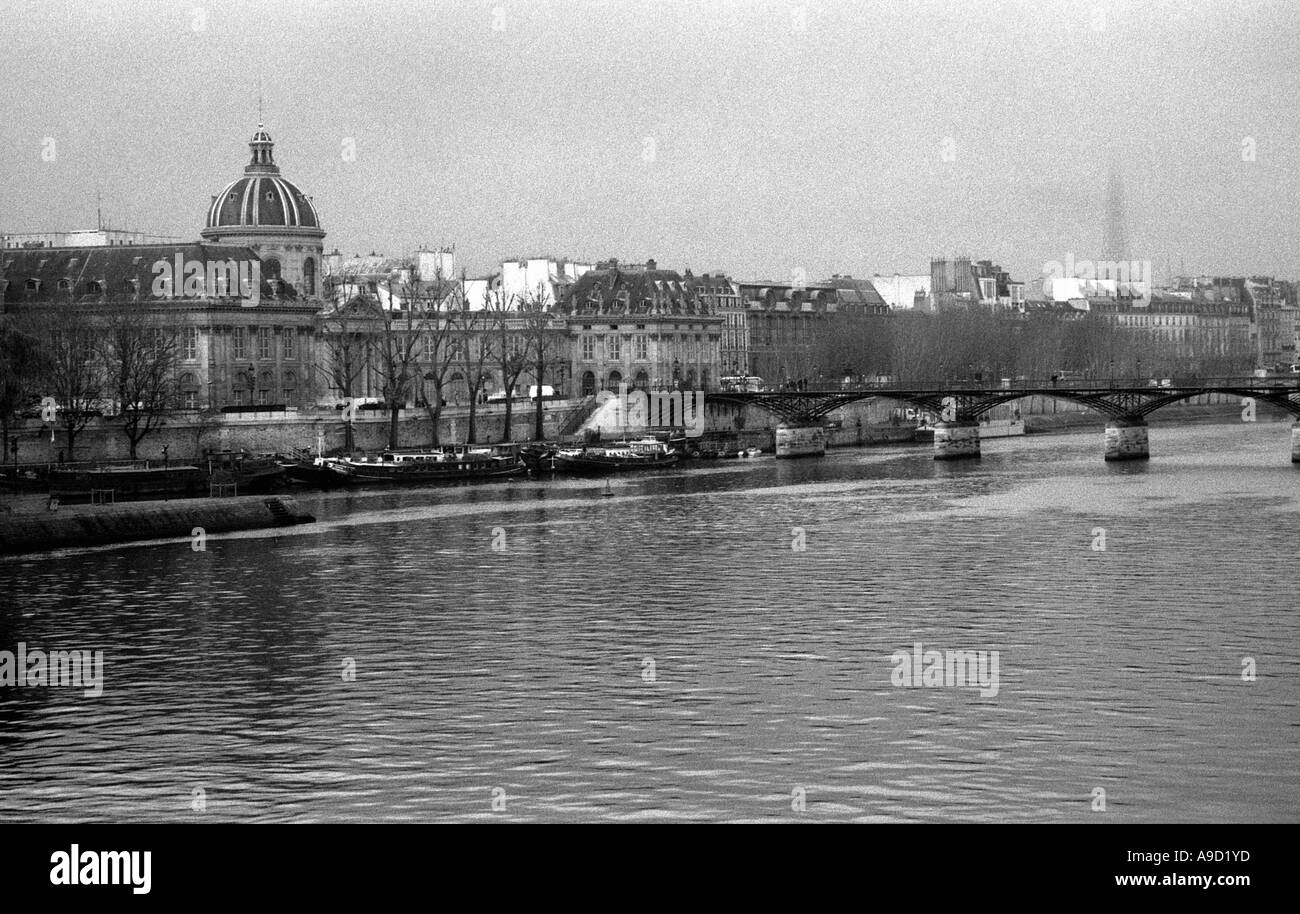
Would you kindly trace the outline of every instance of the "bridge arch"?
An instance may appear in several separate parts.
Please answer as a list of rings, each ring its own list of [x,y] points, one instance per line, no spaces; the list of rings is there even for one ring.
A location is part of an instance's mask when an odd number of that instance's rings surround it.
[[[851,391],[812,391],[722,392],[709,395],[709,399],[745,405],[752,404],[761,406],[781,419],[796,424],[813,424],[833,411],[851,403],[879,398],[896,401],[941,414],[949,397],[956,402],[958,419],[977,420],[997,406],[1032,397],[1049,397],[1080,404],[1110,419],[1141,419],[1166,406],[1203,395],[1217,393],[1235,397],[1248,398],[1277,407],[1300,420],[1300,387],[1254,387],[1247,385],[1206,385],[1171,388],[1138,387],[1120,388],[1069,388],[1059,387],[1007,389],[866,389]]]

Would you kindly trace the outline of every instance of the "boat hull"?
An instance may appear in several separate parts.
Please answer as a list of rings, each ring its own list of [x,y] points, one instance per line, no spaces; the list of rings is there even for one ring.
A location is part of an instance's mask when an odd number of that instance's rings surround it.
[[[619,473],[671,468],[678,464],[678,456],[674,454],[664,457],[651,459],[610,457],[594,455],[573,455],[557,454],[554,458],[554,466],[555,472],[579,475],[610,475]]]
[[[112,501],[202,497],[209,494],[207,474],[196,466],[140,469],[57,470],[50,473],[50,495],[66,501],[91,501],[93,492],[112,491]]]

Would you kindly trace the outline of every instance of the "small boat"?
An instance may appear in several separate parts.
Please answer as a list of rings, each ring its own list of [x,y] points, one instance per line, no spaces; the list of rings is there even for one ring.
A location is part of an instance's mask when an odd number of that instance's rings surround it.
[[[285,482],[286,471],[276,456],[249,454],[243,451],[209,451],[203,456],[211,483],[221,485],[235,485],[239,493],[265,493],[275,489]]]
[[[659,438],[650,437],[639,439],[614,442],[608,445],[599,445],[557,450],[553,459],[556,472],[593,475],[674,467],[678,462],[679,454]]]
[[[532,475],[539,475],[556,472],[556,456],[561,447],[554,444],[543,443],[526,445],[520,449],[520,457]]]
[[[373,457],[358,459],[343,458],[337,462],[348,474],[349,482],[356,484],[419,484],[512,476],[526,472],[526,466],[517,453],[499,453],[486,448],[458,448],[429,452],[407,453],[387,451]]]
[[[114,501],[201,497],[209,495],[208,474],[196,466],[142,467],[132,466],[111,466],[82,469],[55,469],[50,472],[50,495],[64,501],[73,501],[101,499]]]
[[[736,456],[743,459],[752,459],[762,455],[762,449],[755,447],[750,447],[742,450],[737,453]]]
[[[280,460],[280,465],[289,481],[312,486],[323,489],[332,489],[352,484],[351,471],[343,466],[341,459],[320,457],[314,458],[300,457]]]

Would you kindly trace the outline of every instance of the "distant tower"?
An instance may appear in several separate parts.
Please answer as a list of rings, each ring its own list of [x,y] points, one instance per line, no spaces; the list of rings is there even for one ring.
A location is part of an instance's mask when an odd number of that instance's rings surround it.
[[[1106,203],[1106,219],[1104,229],[1102,259],[1109,262],[1129,261],[1128,243],[1125,228],[1124,196],[1122,180],[1118,170],[1112,169],[1109,176]]]

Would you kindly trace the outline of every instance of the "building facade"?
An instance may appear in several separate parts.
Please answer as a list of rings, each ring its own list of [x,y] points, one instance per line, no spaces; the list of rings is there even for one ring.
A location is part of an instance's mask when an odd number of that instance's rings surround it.
[[[571,349],[571,374],[577,395],[590,396],[601,390],[617,391],[624,383],[628,389],[659,390],[716,390],[720,373],[720,350],[724,318],[713,311],[711,303],[721,287],[711,282],[711,292],[701,295],[694,283],[675,271],[659,269],[653,259],[642,265],[621,265],[614,259],[587,271],[569,288],[562,303]]]

